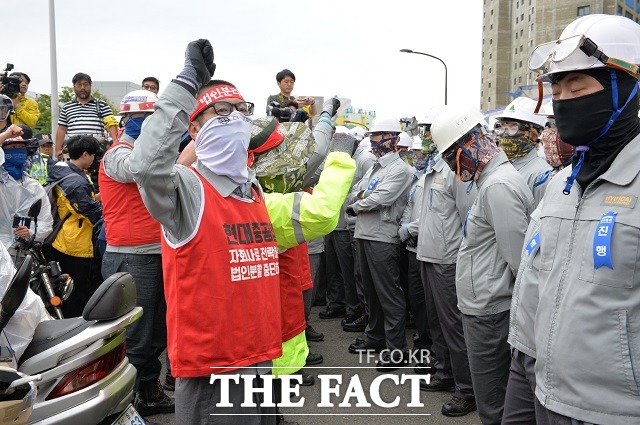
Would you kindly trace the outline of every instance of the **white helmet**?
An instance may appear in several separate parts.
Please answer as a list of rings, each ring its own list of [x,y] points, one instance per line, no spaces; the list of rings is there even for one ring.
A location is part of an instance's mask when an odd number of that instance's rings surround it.
[[[412,144],[412,140],[411,136],[407,133],[403,131],[399,134],[399,140],[397,144],[397,147],[403,147],[410,148]]]
[[[335,134],[341,133],[348,134],[349,134],[349,130],[346,126],[338,125],[335,129]]]
[[[503,111],[503,112],[494,117],[499,121],[504,120],[509,121],[514,120],[533,124],[540,127],[545,127],[546,119],[538,114],[534,113],[537,103],[535,100],[525,97],[520,97],[513,100]]]
[[[434,106],[430,108],[425,116],[422,120],[418,121],[418,125],[432,125],[435,119],[443,109],[445,107],[442,105],[437,105],[439,106]]]
[[[550,101],[548,103],[544,104],[542,104],[538,113],[537,114],[542,116],[545,117],[553,117],[554,115],[553,107],[553,103],[554,102]]]
[[[593,56],[588,56],[580,49],[585,37],[591,40],[601,52],[610,57],[628,62],[632,64],[640,64],[640,26],[632,20],[622,16],[598,14],[594,14],[578,18],[566,27],[558,40],[543,44],[537,46],[530,55],[528,65],[531,70],[536,71],[544,70],[545,73],[537,78],[538,81],[550,81],[550,76],[556,73],[604,67],[605,65]]]
[[[422,145],[422,140],[419,136],[415,135],[417,136],[413,136],[412,141],[411,149],[416,150],[422,150],[423,146]]]
[[[363,127],[355,126],[350,129],[348,134],[352,135],[358,141],[360,141],[365,137],[366,131]]]
[[[158,100],[157,95],[152,92],[145,90],[135,90],[125,95],[120,104],[119,114],[124,115],[132,113],[144,112],[153,113],[155,108],[155,104]]]
[[[358,146],[363,148],[364,150],[371,151],[371,144],[369,136],[365,137],[360,142]]]
[[[376,117],[373,121],[370,130],[365,134],[370,135],[374,133],[399,133],[402,131],[400,127],[400,119],[393,117]]]
[[[431,126],[431,135],[440,153],[444,152],[461,138],[478,125],[483,123],[485,119],[484,115],[474,107],[468,105],[458,106],[447,105],[443,109]]]

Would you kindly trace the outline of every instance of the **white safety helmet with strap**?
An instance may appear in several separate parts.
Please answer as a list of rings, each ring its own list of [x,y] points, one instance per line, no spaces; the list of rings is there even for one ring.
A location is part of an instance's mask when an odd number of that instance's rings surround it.
[[[416,150],[422,150],[423,148],[423,143],[421,138],[419,138],[421,137],[417,135],[412,138],[412,142],[411,149]]]
[[[513,100],[503,111],[495,117],[497,121],[518,121],[532,124],[540,128],[544,127],[546,120],[545,118],[539,115],[534,112],[537,105],[535,100],[525,97],[520,97]]]
[[[622,16],[598,14],[594,14],[578,18],[566,27],[558,40],[536,46],[529,58],[528,65],[529,69],[543,73],[536,80],[546,82],[551,81],[550,77],[556,73],[566,72],[605,67],[620,69],[638,78],[638,69],[636,65],[640,64],[640,26],[632,20]]]
[[[143,112],[144,113],[153,113],[155,109],[155,104],[158,100],[157,95],[150,91],[144,90],[136,90],[125,95],[120,104],[119,114],[124,115]]]
[[[348,134],[352,135],[357,141],[361,141],[365,137],[366,131],[363,127],[355,126],[350,129],[349,130]]]
[[[348,134],[349,134],[349,129],[345,126],[339,125],[335,127],[335,134],[341,133]]]
[[[444,152],[478,125],[482,126],[485,119],[484,115],[480,111],[471,105],[455,106],[449,105],[444,107],[431,126],[431,135],[440,153]]]
[[[400,127],[400,119],[393,117],[375,117],[370,128],[366,135],[369,136],[374,133],[394,133],[398,134],[402,131]]]
[[[399,133],[399,140],[397,144],[397,148],[398,147],[410,148],[412,145],[412,139],[410,135],[405,132],[404,131]]]

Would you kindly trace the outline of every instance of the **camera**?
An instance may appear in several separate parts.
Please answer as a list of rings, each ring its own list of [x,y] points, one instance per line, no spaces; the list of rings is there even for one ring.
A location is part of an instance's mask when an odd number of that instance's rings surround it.
[[[13,218],[12,228],[16,228],[22,226],[30,227],[31,222],[31,218],[17,214],[16,213]]]
[[[280,122],[288,122],[293,112],[290,108],[286,107],[282,107],[279,102],[273,101],[268,104],[267,109],[267,115],[276,117]]]
[[[20,92],[20,85],[22,81],[22,77],[19,75],[14,75],[10,76],[8,73],[14,69],[14,64],[7,63],[6,67],[3,71],[3,73],[0,77],[0,83],[4,86],[0,93],[8,96],[12,98]]]

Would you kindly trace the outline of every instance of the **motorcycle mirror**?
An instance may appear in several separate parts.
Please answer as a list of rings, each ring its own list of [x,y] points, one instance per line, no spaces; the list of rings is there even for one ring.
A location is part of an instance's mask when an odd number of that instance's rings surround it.
[[[31,255],[26,255],[20,267],[12,279],[0,302],[0,331],[2,331],[5,327],[22,302],[26,294],[29,284],[33,261]]]
[[[42,205],[42,201],[43,200],[39,199],[37,201],[32,204],[28,212],[28,216],[34,218],[38,217],[39,214],[41,210]]]

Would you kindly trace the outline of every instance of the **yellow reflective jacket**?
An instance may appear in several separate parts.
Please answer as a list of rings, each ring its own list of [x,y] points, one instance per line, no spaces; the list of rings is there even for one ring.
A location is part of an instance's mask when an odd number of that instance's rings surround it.
[[[355,171],[355,162],[347,153],[339,152],[332,152],[327,156],[324,168],[318,183],[313,189],[313,193],[299,192],[283,194],[275,193],[265,193],[266,207],[272,222],[279,250],[295,247],[303,242],[308,241],[327,234],[334,230],[337,225],[342,205],[349,191]]]

